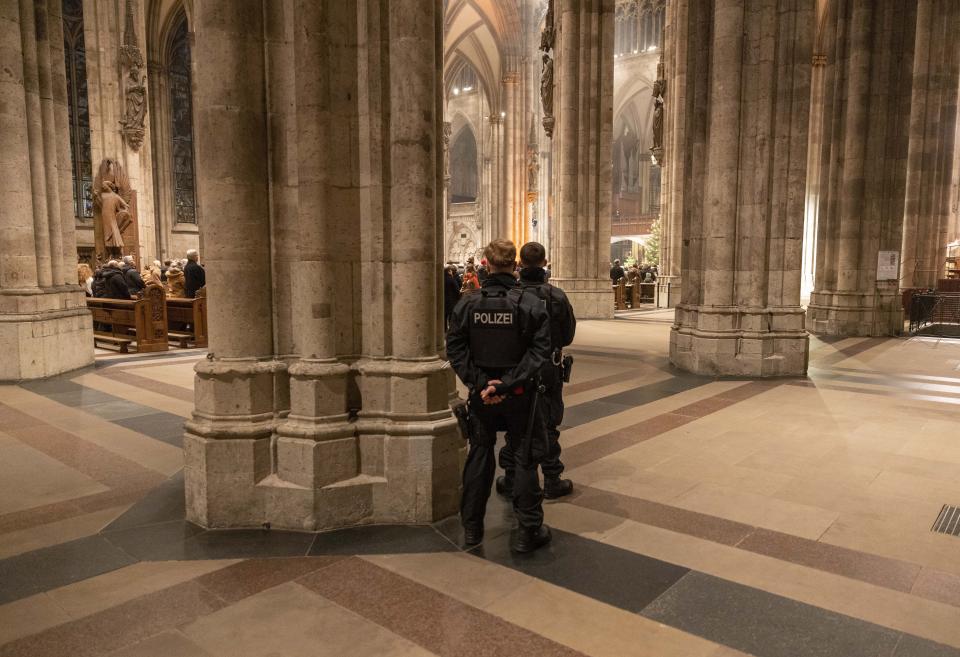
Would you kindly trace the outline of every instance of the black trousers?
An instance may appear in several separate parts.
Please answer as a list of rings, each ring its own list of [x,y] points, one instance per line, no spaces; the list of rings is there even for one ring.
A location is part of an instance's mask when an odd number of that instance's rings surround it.
[[[563,383],[561,369],[549,364],[541,372],[541,380],[547,391],[541,396],[540,404],[546,432],[546,443],[545,454],[540,465],[545,478],[559,478],[564,470],[564,466],[561,460],[561,447],[559,441],[560,433],[558,429],[563,420],[564,412],[564,404],[562,395]],[[501,448],[499,455],[499,466],[504,469],[507,481],[512,483],[514,479],[513,475],[516,465],[516,457],[508,432],[506,444]]]
[[[496,470],[495,449],[497,431],[506,430],[515,458],[513,481],[513,507],[520,527],[537,529],[543,522],[542,494],[536,466],[544,458],[545,428],[539,407],[534,419],[531,445],[533,449],[528,460],[525,451],[525,439],[533,393],[529,391],[520,396],[512,395],[499,404],[484,405],[478,394],[470,397],[470,418],[473,428],[468,454],[463,474],[463,486],[461,504],[461,518],[464,526],[478,528],[482,526]]]

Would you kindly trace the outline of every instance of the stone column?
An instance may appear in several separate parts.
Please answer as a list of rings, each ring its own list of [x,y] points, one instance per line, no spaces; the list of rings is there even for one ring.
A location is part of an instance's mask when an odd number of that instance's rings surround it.
[[[3,146],[0,150],[0,194],[4,200],[0,208],[0,350],[6,356],[0,360],[0,382],[47,377],[84,366],[93,362],[92,323],[76,278],[76,260],[71,204],[60,197],[70,186],[69,158],[64,159],[64,145],[69,148],[64,67],[62,21],[58,3],[6,0],[0,3],[0,83],[0,132],[3,136]]]
[[[904,212],[900,280],[900,290],[921,287],[935,287],[937,280],[943,277],[947,219],[949,211],[949,189],[953,166],[954,140],[956,135],[958,78],[957,61],[960,43],[956,38],[960,5],[949,0],[920,0],[918,4],[913,73],[913,100],[910,120],[906,195]]]
[[[198,191],[206,207],[218,209],[204,214],[204,232],[210,338],[208,358],[196,366],[195,409],[184,439],[187,519],[207,527],[260,526],[266,516],[266,498],[256,486],[271,474],[271,439],[275,423],[274,384],[276,372],[284,367],[274,359],[267,120],[263,1],[206,0],[196,5],[195,83]]]
[[[557,32],[554,100],[556,124],[553,143],[556,183],[556,204],[551,236],[553,282],[565,290],[579,318],[611,318],[613,314],[613,294],[609,279],[612,188],[612,149],[614,0],[557,0]]]
[[[437,346],[443,329],[438,311],[442,298],[442,217],[439,204],[442,175],[442,109],[440,105],[442,70],[442,12],[438,4],[413,1],[392,3],[379,17],[379,43],[370,43],[371,54],[389,73],[389,86],[378,90],[384,95],[370,102],[389,118],[387,130],[365,159],[371,190],[383,189],[383,207],[374,202],[360,211],[364,225],[363,250],[382,272],[381,285],[361,285],[357,290],[364,302],[362,355],[354,367],[363,404],[357,424],[365,475],[380,478],[373,487],[373,521],[428,522],[455,512],[458,503],[460,453],[463,447],[449,404],[454,393],[454,378],[448,363],[439,357]],[[369,0],[370,7],[381,3]]]
[[[661,308],[674,307],[679,300],[681,288],[681,262],[684,215],[697,200],[684,194],[684,175],[696,161],[680,148],[684,146],[690,147],[695,143],[688,134],[687,125],[683,118],[691,109],[687,73],[689,56],[697,51],[697,42],[676,36],[689,19],[689,4],[687,0],[667,2],[663,43],[663,56],[666,81],[664,131],[664,160],[661,173],[660,256],[657,297],[657,306]]]
[[[904,207],[916,11],[916,4],[889,0],[843,0],[830,6],[824,43],[829,44],[826,59],[815,283],[807,313],[807,328],[816,333],[847,336],[888,335],[902,331],[902,313],[897,280],[877,281],[879,251],[900,251]]]
[[[462,443],[449,405],[455,390],[449,365],[439,358],[441,273],[441,16],[434,4],[418,2],[278,0],[204,0],[196,20],[198,169],[204,202],[225,212],[209,215],[204,226],[212,339],[209,360],[197,366],[197,406],[185,439],[188,516],[207,527],[273,527],[312,530],[368,523],[429,522],[456,512]]]
[[[702,175],[685,176],[686,193],[704,196],[702,217],[691,214],[684,226],[684,238],[692,242],[683,260],[684,290],[671,334],[670,359],[678,367],[698,374],[756,376],[800,375],[806,372],[808,346],[799,299],[803,203],[808,127],[813,20],[813,4],[804,0],[715,0],[711,17],[690,2],[688,19],[676,38],[683,38],[683,29],[701,30],[704,20],[712,21],[707,67],[688,68],[688,77],[709,76],[709,94],[702,114],[682,117],[688,124],[707,121],[705,164]]]

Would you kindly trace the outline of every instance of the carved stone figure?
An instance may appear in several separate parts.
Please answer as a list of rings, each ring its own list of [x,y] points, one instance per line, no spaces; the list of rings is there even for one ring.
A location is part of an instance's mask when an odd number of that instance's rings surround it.
[[[451,122],[444,122],[442,131],[444,164],[444,181],[446,186],[449,186],[451,177],[450,168],[450,161],[449,150],[450,140],[452,133],[452,126]]]
[[[654,83],[652,92],[654,104],[654,108],[652,126],[653,145],[650,150],[657,165],[663,166],[663,126],[664,98],[666,91],[667,82],[665,78],[664,69],[663,56],[661,52],[661,57],[657,67],[657,79]]]
[[[103,181],[101,189],[100,199],[101,207],[101,220],[103,229],[104,243],[108,250],[122,251],[124,244],[122,232],[129,224],[131,220],[128,205],[118,193],[113,183],[109,181]]]
[[[553,100],[554,78],[554,63],[550,55],[544,54],[542,58],[541,93],[541,99],[544,115],[546,117],[553,117]]]
[[[536,192],[538,188],[538,176],[540,167],[537,149],[535,145],[528,146],[527,158],[528,180],[528,192]]]
[[[130,147],[137,152],[142,145],[145,133],[144,125],[147,108],[146,103],[146,76],[141,74],[144,64],[143,54],[138,45],[136,36],[132,0],[126,0],[126,24],[123,38],[124,42],[120,49],[121,62],[127,69],[127,75],[124,84],[124,114],[120,121],[122,134]]]

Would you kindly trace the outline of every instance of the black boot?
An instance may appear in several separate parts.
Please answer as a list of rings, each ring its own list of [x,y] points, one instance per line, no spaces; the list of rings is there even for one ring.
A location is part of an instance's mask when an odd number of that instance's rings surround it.
[[[547,499],[554,499],[569,495],[573,492],[573,482],[569,479],[561,479],[558,477],[545,477],[544,482],[544,497]]]
[[[498,476],[495,483],[496,492],[500,495],[511,499],[513,495],[513,482],[505,476]]]
[[[514,535],[511,541],[511,550],[518,553],[529,553],[547,544],[551,541],[552,535],[549,528],[545,524],[535,528],[519,528]]]
[[[464,533],[464,543],[468,546],[474,546],[479,544],[483,541],[484,530],[483,526],[476,526],[472,525],[463,527]]]

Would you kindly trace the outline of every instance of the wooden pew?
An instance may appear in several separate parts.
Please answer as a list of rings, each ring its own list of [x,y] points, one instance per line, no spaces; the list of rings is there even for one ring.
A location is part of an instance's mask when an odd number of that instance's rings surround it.
[[[169,349],[165,292],[161,285],[151,284],[145,288],[141,299],[131,300],[122,300],[98,298],[88,298],[87,303],[96,324],[110,325],[111,331],[95,331],[94,338],[96,342],[118,346],[120,353],[128,353],[130,344],[135,344],[138,353],[165,351]]]
[[[169,339],[179,344],[180,348],[187,348],[191,342],[197,347],[208,347],[207,314],[207,306],[206,291],[205,287],[198,290],[195,299],[166,297]]]
[[[625,279],[622,278],[613,285],[615,294],[614,297],[615,310],[623,310],[626,308],[625,297]]]

